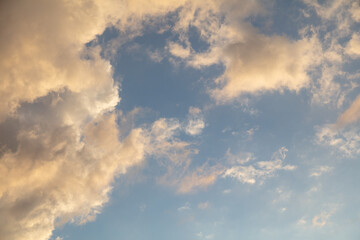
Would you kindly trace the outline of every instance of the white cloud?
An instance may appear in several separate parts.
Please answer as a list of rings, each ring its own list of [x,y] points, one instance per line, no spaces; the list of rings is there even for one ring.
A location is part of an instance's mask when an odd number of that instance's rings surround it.
[[[297,225],[301,225],[302,226],[307,224],[307,221],[303,218],[305,217],[302,218],[297,221]]]
[[[310,79],[306,72],[316,63],[315,51],[318,44],[315,38],[311,39],[304,39],[297,41],[291,41],[284,37],[268,37],[252,31],[245,33],[245,37],[237,42],[229,44],[223,51],[226,68],[224,75],[220,77],[217,81],[220,87],[212,91],[212,96],[217,100],[221,102],[231,100],[243,94],[250,93],[254,94],[266,91],[271,91],[287,89],[297,91],[304,87],[308,86]]]
[[[274,176],[277,171],[282,170],[294,170],[296,167],[292,165],[283,165],[283,161],[286,157],[287,148],[283,147],[277,151],[274,155],[272,161],[260,161],[250,165],[246,165],[234,166],[227,169],[223,172],[223,177],[229,177],[234,178],[238,180],[243,183],[247,183],[252,184],[256,183],[258,181],[263,181],[267,178]]]
[[[317,144],[328,146],[333,148],[339,152],[339,153],[348,157],[353,157],[360,153],[360,131],[358,128],[348,129],[340,129],[335,125],[324,125],[324,126],[316,128],[316,136],[315,140]]]
[[[180,212],[191,210],[191,207],[189,202],[186,202],[184,206],[179,207],[177,210]]]
[[[187,123],[185,127],[185,132],[190,135],[199,135],[205,127],[205,122],[200,109],[198,108],[190,107],[189,111],[189,115]]]
[[[209,208],[210,204],[207,200],[206,202],[202,202],[198,204],[198,208],[201,209],[205,209]]]
[[[170,53],[174,56],[181,58],[186,58],[190,56],[190,49],[191,48],[187,47],[186,48],[177,43],[173,42],[169,42],[168,46],[169,50]]]
[[[310,175],[310,177],[318,177],[324,174],[325,173],[327,173],[333,171],[334,168],[329,166],[321,166],[317,167],[311,170]]]
[[[231,189],[225,189],[224,191],[223,189],[223,194],[230,194],[232,192]]]
[[[315,227],[323,227],[327,224],[329,219],[333,214],[335,212],[335,208],[334,210],[327,212],[329,211],[324,211],[320,213],[320,214],[313,217],[312,222],[312,226]]]

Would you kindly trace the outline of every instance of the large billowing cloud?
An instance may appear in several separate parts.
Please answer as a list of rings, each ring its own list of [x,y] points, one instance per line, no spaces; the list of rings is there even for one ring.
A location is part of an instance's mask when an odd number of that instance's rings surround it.
[[[16,117],[8,119],[3,125],[10,121],[15,121],[18,126],[11,134],[16,136],[16,151],[4,150],[0,159],[1,184],[0,189],[0,208],[1,222],[0,233],[3,239],[46,239],[50,237],[55,224],[61,224],[71,220],[81,223],[94,219],[95,215],[101,210],[103,204],[107,201],[110,185],[116,175],[125,172],[128,167],[140,162],[143,158],[143,146],[140,129],[135,129],[120,143],[114,114],[100,115],[89,121],[85,118],[91,116],[82,103],[81,97],[66,90],[60,93],[50,93],[46,96],[38,99],[33,103],[24,104],[18,109]],[[75,122],[71,125],[68,121]]]
[[[308,87],[311,79],[308,75],[313,66],[319,63],[319,52],[321,52],[321,46],[317,40],[317,36],[308,37],[302,36],[297,40],[288,38],[284,36],[268,36],[261,34],[243,20],[250,15],[264,14],[264,3],[260,4],[256,1],[237,2],[231,1],[223,1],[222,4],[193,5],[180,11],[181,18],[175,28],[180,34],[181,44],[170,42],[167,49],[174,57],[182,59],[190,66],[197,68],[201,68],[215,64],[221,64],[225,66],[225,71],[220,77],[216,79],[217,87],[210,90],[210,94],[218,102],[226,102],[235,99],[244,94],[257,94],[266,91],[272,91],[288,89],[293,91],[297,91],[304,87]],[[192,48],[191,44],[186,36],[189,26],[199,29],[201,39],[209,45],[207,50],[199,52]]]
[[[108,24],[117,23],[127,24],[128,17],[134,14],[140,23],[144,15],[165,13],[176,7],[175,1],[158,1],[151,4],[147,1],[97,1],[93,0],[75,1],[1,1],[0,6],[0,29],[2,37],[0,41],[0,72],[1,78],[0,95],[0,238],[17,240],[48,239],[56,224],[62,224],[68,221],[84,223],[95,218],[108,198],[112,182],[118,174],[125,173],[127,168],[141,162],[144,157],[144,143],[146,139],[141,129],[133,129],[126,137],[119,131],[114,110],[119,101],[118,88],[112,78],[112,70],[109,62],[101,58],[97,47],[86,47],[85,44],[94,39],[97,34],[102,34]]]
[[[100,56],[101,49],[87,44],[103,33],[107,26],[113,25],[121,31],[131,30],[141,32],[142,24],[152,17],[157,18],[177,10],[177,19],[172,29],[179,37],[179,43],[169,42],[167,48],[174,57],[182,59],[190,66],[197,68],[218,64],[225,65],[225,72],[216,80],[217,87],[209,91],[216,101],[221,102],[232,100],[244,93],[256,94],[265,91],[288,89],[296,91],[309,84],[308,70],[315,61],[314,56],[319,47],[315,37],[302,37],[296,40],[280,36],[268,36],[261,34],[248,24],[244,23],[244,19],[255,14],[264,14],[264,4],[257,0],[247,1],[225,0],[218,1],[162,0],[158,1],[136,0],[89,0],[75,1],[63,0],[53,1],[39,0],[29,1],[25,0],[0,2],[0,76],[0,239],[29,240],[48,239],[56,225],[71,221],[83,223],[93,219],[108,199],[112,181],[119,174],[126,173],[127,169],[142,162],[147,155],[152,155],[159,159],[165,159],[164,164],[167,172],[159,181],[176,187],[179,193],[186,193],[212,185],[219,176],[235,178],[242,182],[253,183],[272,176],[279,170],[293,170],[293,166],[283,165],[285,148],[281,150],[281,156],[270,161],[246,165],[241,164],[234,167],[201,165],[191,172],[191,156],[197,153],[190,143],[178,139],[176,134],[181,131],[193,136],[200,134],[205,125],[201,111],[193,107],[186,122],[182,123],[174,119],[158,119],[147,129],[131,129],[127,135],[119,130],[115,108],[119,102],[118,88],[112,77],[111,64]],[[210,46],[203,52],[196,52],[191,45],[188,37],[190,26],[199,29],[201,39]],[[356,35],[349,45],[348,54],[356,53]],[[357,5],[353,4],[353,17],[357,19]]]

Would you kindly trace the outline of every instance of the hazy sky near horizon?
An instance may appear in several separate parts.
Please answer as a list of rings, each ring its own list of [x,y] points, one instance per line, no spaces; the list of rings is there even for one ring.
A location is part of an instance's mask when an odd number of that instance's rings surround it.
[[[212,240],[312,239],[317,240],[358,239],[360,235],[360,192],[358,187],[360,163],[360,85],[360,2],[356,0],[156,0],[33,0],[5,1],[0,1],[0,165],[0,240],[166,240]]]

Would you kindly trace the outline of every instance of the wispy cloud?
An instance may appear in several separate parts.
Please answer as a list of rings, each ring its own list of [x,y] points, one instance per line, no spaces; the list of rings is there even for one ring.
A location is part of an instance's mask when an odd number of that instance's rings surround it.
[[[267,178],[274,176],[277,171],[282,170],[294,170],[296,167],[292,165],[283,165],[283,161],[286,157],[286,153],[288,150],[284,147],[280,148],[274,155],[272,161],[261,161],[248,165],[242,165],[234,166],[229,168],[224,171],[223,177],[229,177],[234,178],[244,183],[254,184],[258,181],[262,182]]]

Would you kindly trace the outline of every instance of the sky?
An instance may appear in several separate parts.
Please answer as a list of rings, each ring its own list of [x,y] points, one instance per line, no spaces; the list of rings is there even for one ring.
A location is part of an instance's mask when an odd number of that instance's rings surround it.
[[[0,1],[0,225],[0,240],[212,240],[260,240],[299,239],[318,240],[358,239],[360,235],[360,193],[359,189],[360,151],[360,2],[356,0],[167,0],[17,0]]]

